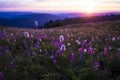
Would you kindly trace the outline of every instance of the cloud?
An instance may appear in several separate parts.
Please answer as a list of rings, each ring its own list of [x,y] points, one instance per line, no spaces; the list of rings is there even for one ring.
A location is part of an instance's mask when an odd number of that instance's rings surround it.
[[[17,5],[13,3],[11,3],[13,4],[5,2],[0,2],[0,8],[13,7]]]
[[[16,7],[25,6],[26,4],[27,2],[28,4],[27,0],[26,1],[26,2],[22,0],[20,1],[14,0],[4,1],[6,0],[1,0],[0,3],[0,8],[9,8]]]
[[[105,1],[106,0],[102,1],[103,3],[112,4],[120,4],[120,0],[107,0]]]

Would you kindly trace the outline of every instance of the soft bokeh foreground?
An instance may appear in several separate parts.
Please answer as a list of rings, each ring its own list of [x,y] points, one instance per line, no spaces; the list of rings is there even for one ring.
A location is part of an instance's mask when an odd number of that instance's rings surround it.
[[[10,28],[5,28],[1,27],[0,30],[0,80],[119,80],[120,78],[120,21],[115,21],[113,22],[111,21],[109,22],[89,23],[70,25],[67,26],[49,29],[44,29],[40,30],[34,29],[30,29]]]

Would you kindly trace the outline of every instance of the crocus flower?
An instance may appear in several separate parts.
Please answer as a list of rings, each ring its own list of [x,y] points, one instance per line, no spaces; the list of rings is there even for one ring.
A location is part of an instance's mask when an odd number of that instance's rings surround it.
[[[62,35],[59,36],[59,41],[62,42],[64,41],[64,36]]]
[[[60,50],[62,51],[66,51],[66,46],[63,44],[62,43]]]
[[[56,59],[54,55],[51,55],[50,58],[53,62],[54,63],[56,63]]]
[[[25,38],[29,38],[30,36],[28,32],[24,32],[24,36]]]
[[[70,56],[70,61],[71,63],[74,62],[75,58],[75,54],[73,52]]]

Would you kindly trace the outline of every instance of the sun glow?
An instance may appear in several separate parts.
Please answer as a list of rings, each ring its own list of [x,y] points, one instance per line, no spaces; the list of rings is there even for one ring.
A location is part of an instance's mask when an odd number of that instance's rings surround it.
[[[109,12],[114,11],[114,12],[116,11],[120,11],[120,10],[119,6],[120,7],[119,3],[120,1],[118,0],[21,0],[23,1],[15,0],[11,0],[7,1],[3,0],[0,0],[0,11],[29,11],[44,12],[49,12],[56,13],[67,12],[65,13],[72,12],[78,12],[87,14],[91,14],[101,12],[106,12],[111,11]],[[14,5],[9,5],[12,4]]]
[[[97,11],[97,6],[98,2],[96,1],[91,1],[86,0],[84,1],[83,1],[81,6],[82,6],[84,14],[85,13],[93,13]]]
[[[85,10],[86,13],[91,13],[95,12],[95,9],[92,7],[86,7]]]

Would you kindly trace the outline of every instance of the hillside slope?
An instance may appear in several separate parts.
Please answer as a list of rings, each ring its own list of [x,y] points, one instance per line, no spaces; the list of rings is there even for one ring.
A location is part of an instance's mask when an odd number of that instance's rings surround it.
[[[0,27],[0,76],[1,74],[0,79],[3,80],[119,80],[120,74],[120,25],[120,21],[107,21],[103,22],[76,24],[72,24],[70,25],[47,29],[34,29],[14,28],[10,28]],[[62,40],[60,36],[64,36],[62,38]]]

